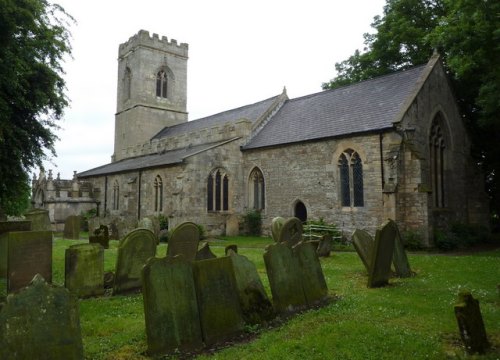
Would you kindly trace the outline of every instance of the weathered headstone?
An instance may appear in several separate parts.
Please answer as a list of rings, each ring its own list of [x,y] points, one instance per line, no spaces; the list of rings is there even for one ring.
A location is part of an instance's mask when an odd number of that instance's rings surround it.
[[[285,243],[287,246],[292,247],[299,243],[302,239],[302,234],[303,230],[302,223],[298,218],[293,217],[286,220],[283,224],[278,236],[278,243]]]
[[[62,360],[83,359],[83,349],[80,326],[78,305],[76,297],[72,296],[65,288],[48,285],[40,275],[36,275],[29,285],[16,294],[8,295],[6,303],[0,311],[0,359],[33,359]]]
[[[266,270],[270,285],[274,309],[280,313],[294,312],[301,310],[307,306],[307,302],[302,287],[301,272],[299,266],[298,258],[293,253],[292,249],[284,244],[279,243],[268,246],[264,254],[264,259]]]
[[[26,231],[31,231],[31,221],[25,220],[27,221],[0,221],[0,234],[7,233],[5,232]]]
[[[257,324],[272,320],[274,316],[274,312],[272,304],[269,299],[261,280],[256,267],[249,259],[244,256],[239,255],[229,248],[228,254],[233,264],[234,271],[240,304],[245,322],[249,324]]]
[[[237,287],[231,259],[227,257],[192,262],[193,266],[194,279],[203,338],[206,345],[210,345],[230,339],[240,334],[243,330],[244,322],[242,313],[237,294]]]
[[[454,306],[454,310],[459,329],[460,335],[467,351],[470,354],[478,353],[481,354],[485,352],[490,346],[489,342],[488,342],[485,328],[480,309],[478,300],[473,298],[473,297],[469,291],[461,291],[458,296],[458,303]]]
[[[154,228],[153,223],[151,219],[147,217],[143,218],[138,222],[138,228],[142,228],[147,229],[153,232],[154,234]]]
[[[198,227],[195,223],[189,222],[184,222],[175,227],[168,241],[167,256],[174,257],[172,256],[180,255],[184,256],[186,260],[191,261],[195,260],[198,249],[200,238],[200,232]]]
[[[363,263],[367,271],[370,272],[370,266],[371,268],[370,262],[372,258],[373,254],[374,244],[374,240],[371,235],[367,232],[360,229],[356,229],[352,235],[353,244],[355,249]]]
[[[129,233],[126,237],[121,240],[119,245],[118,250],[115,274],[115,280],[113,288],[113,293],[118,293],[142,287],[141,286],[141,272],[142,268],[148,259],[155,256],[156,252],[157,241],[154,235],[150,230],[144,229],[136,229]]]
[[[322,236],[316,249],[316,251],[319,257],[329,257],[332,249],[332,245],[333,239],[331,234],[326,234]]]
[[[197,252],[195,258],[195,260],[203,260],[212,259],[217,257],[211,250],[209,246],[208,242],[204,242],[203,244]]]
[[[33,209],[24,214],[25,218],[32,223],[31,228],[32,231],[51,231],[52,229],[48,210],[40,209]]]
[[[402,277],[409,277],[413,276],[413,272],[411,270],[409,262],[400,234],[399,230],[396,223],[391,220],[396,228],[396,234],[395,239],[393,259],[393,263],[397,276]]]
[[[103,247],[99,244],[79,244],[68,247],[65,252],[65,287],[71,292],[80,297],[87,297],[101,295],[104,293],[104,252]]]
[[[311,307],[320,305],[326,302],[328,294],[328,290],[320,262],[317,254],[311,243],[300,243],[293,248],[293,254],[297,257],[300,268],[301,280],[303,290],[308,306]]]
[[[394,250],[394,246],[397,228],[393,222],[389,220],[383,223],[381,227],[376,232],[374,247],[370,263],[370,267],[368,283],[368,287],[380,287],[388,284],[391,271],[391,266]]]
[[[203,344],[198,307],[194,283],[192,265],[180,256],[172,258],[150,258],[142,270],[142,283],[148,352],[150,355],[165,354],[173,352],[177,349],[181,351],[191,351],[201,348]]]
[[[281,217],[276,217],[272,219],[271,230],[271,234],[274,241],[277,242],[279,241],[279,235],[285,221],[285,219]]]
[[[238,248],[236,244],[230,244],[225,247],[225,254],[227,257],[229,250],[231,250],[235,253],[238,253]]]
[[[64,239],[78,239],[81,237],[79,236],[80,230],[80,220],[81,220],[80,216],[72,215],[71,215],[66,218],[64,227],[63,236]]]
[[[227,218],[226,223],[226,230],[225,232],[226,236],[235,236],[239,235],[239,219],[237,215],[231,215]]]
[[[8,292],[13,292],[29,284],[33,278],[37,273],[44,277],[48,282],[52,281],[52,231],[24,231],[22,232],[11,232],[1,235],[2,238],[1,243],[5,243],[7,248],[7,288]]]
[[[92,244],[97,244],[101,245],[104,249],[109,249],[109,231],[107,226],[106,225],[102,225],[98,227],[100,228],[94,230],[94,235],[90,235],[89,238],[89,243]]]

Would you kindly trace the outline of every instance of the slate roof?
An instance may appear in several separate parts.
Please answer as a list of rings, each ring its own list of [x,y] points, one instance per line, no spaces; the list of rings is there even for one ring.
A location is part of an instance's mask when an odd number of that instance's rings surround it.
[[[418,81],[426,66],[424,65],[347,86],[302,97],[288,100],[276,114],[242,149],[251,149],[326,138],[336,137],[373,131],[379,131],[392,128],[407,100],[417,87]]]

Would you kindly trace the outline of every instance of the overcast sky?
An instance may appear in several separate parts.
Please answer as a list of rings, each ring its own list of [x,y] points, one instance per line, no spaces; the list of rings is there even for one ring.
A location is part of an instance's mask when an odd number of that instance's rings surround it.
[[[56,144],[57,157],[46,163],[46,170],[52,169],[55,177],[59,171],[62,178],[71,178],[74,170],[79,172],[109,163],[113,150],[117,79],[117,61],[118,47],[141,29],[189,44],[187,109],[192,120],[263,100],[279,94],[285,86],[290,99],[322,91],[320,85],[335,76],[334,64],[347,58],[357,49],[363,49],[363,33],[374,31],[370,26],[374,16],[382,14],[385,0],[256,0],[248,1],[226,0],[181,0],[175,1],[143,0],[139,1],[129,0],[54,0],[76,19],[77,23],[71,26],[73,57],[65,63],[67,94],[71,102],[60,125],[59,140]]]

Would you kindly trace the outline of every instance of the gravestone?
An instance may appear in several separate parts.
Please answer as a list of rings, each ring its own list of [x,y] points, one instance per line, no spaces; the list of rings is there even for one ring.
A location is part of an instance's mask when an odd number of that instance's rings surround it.
[[[367,271],[370,272],[370,266],[371,268],[370,262],[373,254],[374,244],[374,240],[371,235],[367,232],[360,229],[356,229],[352,235],[353,244],[356,251],[358,255],[362,261]]]
[[[244,256],[239,255],[229,248],[228,255],[232,262],[233,266],[240,304],[246,324],[259,324],[273,319],[274,315],[273,306],[269,299],[261,280],[256,267],[249,259]]]
[[[155,256],[157,241],[154,235],[150,230],[144,229],[136,229],[129,233],[126,237],[121,240],[118,249],[117,259],[115,273],[115,280],[113,290],[114,294],[130,290],[141,288],[141,272],[142,268],[148,259]]]
[[[458,303],[454,306],[454,310],[458,325],[461,338],[465,346],[466,350],[469,354],[479,353],[480,354],[484,353],[490,346],[490,345],[487,339],[486,332],[479,305],[479,301],[473,297],[469,291],[461,291],[458,296]]]
[[[279,243],[267,246],[264,255],[264,259],[266,270],[270,285],[274,309],[280,313],[285,313],[298,311],[303,309],[308,305],[302,287],[301,272],[299,268],[299,263],[297,258],[293,253],[292,249],[283,243]]]
[[[200,232],[198,227],[195,223],[189,222],[184,222],[175,227],[168,241],[167,256],[173,257],[177,255],[181,255],[185,257],[186,260],[191,261],[195,260],[198,249],[200,238]]]
[[[278,236],[278,243],[283,243],[290,247],[292,247],[299,243],[302,239],[302,230],[303,232],[302,222],[297,218],[293,217],[286,220],[283,224]]]
[[[64,227],[63,236],[64,239],[75,239],[77,240],[81,237],[79,236],[80,230],[80,216],[72,215],[71,215],[66,218]]]
[[[79,244],[68,247],[65,252],[65,287],[72,293],[81,298],[102,295],[104,292],[104,251],[101,245],[97,244]]]
[[[332,249],[332,246],[333,238],[331,234],[324,234],[321,238],[318,245],[317,246],[316,251],[319,257],[329,257]]]
[[[192,265],[180,256],[169,258],[150,258],[142,270],[142,289],[148,349],[149,355],[154,355],[171,353],[177,350],[184,351],[192,351],[203,347],[202,335],[197,301],[194,283]]]
[[[238,248],[236,244],[230,244],[232,245],[227,245],[225,248],[225,254],[227,257],[229,250],[231,250],[235,253],[237,254],[238,252]]]
[[[397,276],[402,277],[409,277],[413,276],[413,272],[411,270],[409,262],[400,234],[399,230],[396,223],[391,220],[396,228],[396,234],[395,239],[393,259],[393,263]]]
[[[235,236],[239,235],[239,219],[237,215],[231,215],[227,218],[226,222],[226,226],[225,235],[228,236]]]
[[[271,234],[274,241],[277,242],[279,241],[279,235],[285,221],[285,219],[281,217],[276,217],[272,219],[271,230]]]
[[[7,292],[13,292],[29,284],[35,275],[39,274],[49,282],[52,281],[52,231],[24,231],[22,232],[11,232],[1,235],[2,239],[0,242],[6,243],[7,251]]]
[[[200,320],[204,342],[207,346],[228,340],[238,335],[243,331],[244,321],[237,293],[237,287],[231,259],[228,257],[220,257],[222,258],[211,259],[193,262],[194,281],[197,297]]]
[[[153,223],[151,219],[147,217],[143,218],[138,222],[138,223],[137,227],[147,229],[154,233],[155,231]]]
[[[9,295],[6,303],[0,311],[0,359],[34,359],[61,360],[84,359],[80,326],[78,304],[76,297],[72,296],[66,288],[49,285],[45,282],[42,276],[37,274],[28,285],[18,293]]]
[[[368,283],[368,287],[377,287],[384,286],[388,284],[391,271],[391,266],[394,250],[394,246],[397,229],[394,222],[388,220],[382,224],[382,225],[376,232],[374,247],[370,263],[370,267]]]
[[[0,221],[0,235],[7,232],[24,231],[31,231],[31,221],[25,220],[27,221]]]
[[[94,230],[94,235],[90,236],[89,237],[89,243],[94,244],[100,244],[104,249],[108,249],[109,247],[109,231],[107,226],[105,225],[100,225],[100,227]]]
[[[52,229],[48,210],[40,209],[33,209],[24,214],[25,218],[32,223],[31,228],[32,231],[51,231]]]
[[[321,305],[327,301],[328,290],[320,262],[317,254],[311,243],[300,243],[293,248],[293,254],[297,257],[300,269],[302,287],[307,304],[310,307]]]
[[[209,246],[208,242],[204,242],[200,249],[197,252],[195,258],[195,260],[203,260],[212,259],[217,257],[211,250]]]

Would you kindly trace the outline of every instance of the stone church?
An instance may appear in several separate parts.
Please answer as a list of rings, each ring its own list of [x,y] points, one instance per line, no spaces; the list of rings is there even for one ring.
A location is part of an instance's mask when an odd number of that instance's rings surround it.
[[[289,99],[285,90],[271,98],[189,122],[186,106],[188,45],[142,30],[119,46],[117,106],[115,121],[114,152],[111,163],[76,174],[78,181],[88,189],[86,196],[94,199],[102,219],[120,218],[135,221],[143,217],[164,214],[172,227],[185,220],[202,224],[209,234],[233,234],[241,227],[243,215],[254,209],[261,211],[264,229],[268,229],[272,218],[296,216],[304,221],[321,219],[336,224],[347,236],[357,227],[373,232],[387,217],[396,220],[401,229],[419,233],[424,245],[432,245],[434,230],[455,222],[486,224],[488,219],[487,200],[480,171],[470,156],[470,143],[449,82],[438,55],[433,56],[427,64],[358,83],[293,99]]]

